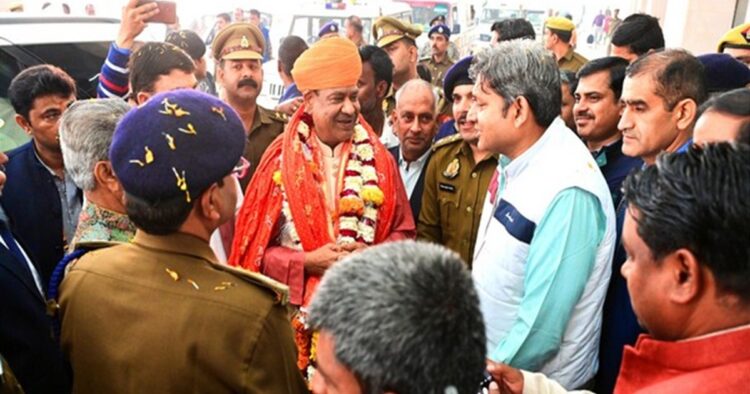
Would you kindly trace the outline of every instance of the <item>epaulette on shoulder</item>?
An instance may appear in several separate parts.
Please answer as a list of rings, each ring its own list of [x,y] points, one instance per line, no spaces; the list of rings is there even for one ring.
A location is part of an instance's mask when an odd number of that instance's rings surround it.
[[[270,117],[274,120],[279,122],[286,123],[289,121],[289,116],[279,111],[273,111],[271,112],[270,113]]]
[[[123,242],[109,241],[85,241],[76,243],[76,249],[86,249],[87,251],[91,251],[104,248],[115,246],[123,244]]]
[[[283,306],[287,305],[289,301],[289,290],[288,286],[281,283],[261,274],[247,270],[224,265],[213,265],[214,267],[238,277],[248,282],[263,288],[272,292],[275,298],[275,303],[279,304]]]
[[[445,146],[451,145],[457,142],[462,141],[462,138],[460,134],[457,133],[452,135],[442,138],[433,144],[432,149],[433,153],[434,152],[441,148]]]
[[[264,113],[270,120],[277,122],[284,123],[288,122],[288,116],[285,114],[279,111],[277,111],[260,106],[258,106],[260,111]]]

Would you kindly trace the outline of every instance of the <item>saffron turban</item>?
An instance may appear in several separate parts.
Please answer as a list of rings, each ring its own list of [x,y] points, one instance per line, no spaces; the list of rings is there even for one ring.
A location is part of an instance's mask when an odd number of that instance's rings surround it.
[[[303,92],[313,90],[348,87],[356,85],[362,71],[362,63],[357,46],[351,40],[341,37],[330,37],[317,42],[301,54],[295,62],[292,71],[292,76],[299,90]]]

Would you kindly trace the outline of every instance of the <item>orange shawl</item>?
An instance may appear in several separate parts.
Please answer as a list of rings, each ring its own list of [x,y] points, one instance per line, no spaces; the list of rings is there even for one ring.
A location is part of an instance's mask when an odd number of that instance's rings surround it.
[[[281,188],[273,179],[274,172],[280,170],[294,224],[304,251],[312,251],[334,241],[329,234],[326,204],[319,180],[321,176],[321,163],[308,164],[301,150],[301,140],[297,130],[300,122],[312,124],[309,115],[304,115],[304,105],[299,108],[290,121],[284,133],[267,148],[247,189],[243,205],[237,217],[237,224],[229,264],[233,266],[240,266],[251,271],[260,272],[264,253],[276,234],[277,222],[282,214],[281,210],[283,197]],[[368,133],[373,150],[379,186],[386,198],[378,210],[374,244],[383,242],[390,234],[397,200],[387,197],[395,195],[396,189],[392,175],[396,173],[395,164],[390,154],[360,115],[359,122]],[[320,276],[306,274],[303,301],[303,306],[308,305],[320,280]],[[313,152],[313,161],[320,156]],[[317,144],[312,143],[313,150],[317,150]],[[315,130],[311,125],[311,139]],[[336,229],[339,224],[333,223]]]

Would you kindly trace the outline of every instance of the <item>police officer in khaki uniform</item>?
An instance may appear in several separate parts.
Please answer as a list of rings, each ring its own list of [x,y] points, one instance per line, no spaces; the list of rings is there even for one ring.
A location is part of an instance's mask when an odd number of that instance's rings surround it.
[[[308,392],[296,366],[296,352],[286,307],[288,288],[258,274],[220,265],[209,246],[210,233],[234,215],[238,185],[235,177],[246,140],[241,120],[227,104],[202,92],[190,90],[177,90],[157,95],[141,107],[131,110],[119,123],[110,148],[111,165],[126,194],[127,213],[138,228],[133,242],[90,252],[73,263],[61,286],[62,346],[70,361],[74,375],[74,393],[131,393],[135,392],[176,393],[301,393]]]
[[[395,106],[395,92],[409,80],[419,78],[417,71],[418,59],[418,48],[415,40],[421,34],[421,30],[407,22],[388,16],[377,18],[373,25],[373,33],[377,46],[384,49],[388,54],[393,64],[393,80],[391,88],[383,103],[383,109],[385,113],[386,119],[390,119]]]
[[[243,192],[250,180],[265,150],[276,137],[282,133],[286,116],[257,105],[257,99],[261,91],[263,80],[262,62],[265,42],[261,31],[255,25],[248,23],[232,23],[219,32],[212,43],[213,56],[218,62],[216,77],[217,84],[223,88],[222,97],[240,116],[247,135],[247,143],[243,155],[250,163],[248,170],[240,179]]]
[[[564,17],[550,17],[545,22],[543,42],[546,49],[550,50],[554,55],[558,63],[558,67],[562,70],[577,72],[589,60],[573,50],[572,40],[575,28],[575,24],[570,20]]]
[[[449,27],[443,24],[438,24],[431,28],[428,35],[431,44],[432,52],[430,57],[420,61],[420,63],[426,66],[430,72],[432,77],[431,83],[439,89],[443,89],[443,79],[447,70],[455,63],[448,57],[448,47],[450,43],[450,37],[451,33]]]
[[[417,229],[419,239],[444,245],[458,253],[471,268],[475,242],[485,195],[498,163],[496,156],[477,147],[478,136],[474,123],[467,120],[468,111],[471,105],[473,83],[467,72],[473,58],[469,56],[456,63],[447,73],[445,79],[445,96],[451,99],[456,133],[440,140],[434,145],[431,159],[427,166],[421,210],[418,218]]]

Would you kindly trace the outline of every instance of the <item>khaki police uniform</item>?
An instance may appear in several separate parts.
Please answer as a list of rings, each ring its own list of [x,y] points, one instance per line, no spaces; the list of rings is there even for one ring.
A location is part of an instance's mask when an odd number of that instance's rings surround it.
[[[558,66],[561,70],[576,72],[589,60],[587,59],[573,50],[573,46],[571,44],[568,49],[564,56],[557,60]],[[555,17],[550,17],[545,20],[545,28],[562,32],[566,32],[570,33],[572,37],[570,43],[575,44],[575,24],[570,20],[564,17],[557,16]]]
[[[245,190],[251,179],[266,149],[277,137],[283,133],[285,125],[287,119],[279,113],[256,105],[256,111],[252,126],[247,137],[247,141],[243,155],[250,163],[247,174],[239,180],[243,191]]]
[[[221,60],[257,60],[262,61],[265,41],[261,31],[255,26],[249,23],[233,23],[224,28],[215,38],[212,44],[214,58]],[[250,162],[250,166],[245,176],[239,179],[243,192],[248,185],[263,154],[272,141],[283,132],[287,118],[276,112],[257,105],[252,125],[246,132],[248,137],[243,156]]]
[[[451,59],[447,50],[442,60],[438,62],[433,55],[426,57],[419,62],[423,65],[430,71],[431,77],[431,82],[438,90],[443,91],[443,80],[447,70],[455,63]],[[442,35],[450,44],[450,37],[451,33],[449,28],[443,24],[433,26],[430,30],[428,36],[431,39],[433,35],[437,34]]]
[[[477,232],[484,200],[490,182],[498,163],[496,155],[488,155],[478,163],[474,162],[473,154],[468,143],[464,142],[460,135],[456,134],[438,141],[433,147],[433,153],[426,170],[422,206],[417,225],[418,239],[444,245],[458,253],[471,267]]]
[[[419,63],[425,65],[430,72],[432,79],[431,81],[432,85],[441,90],[443,89],[443,81],[445,74],[450,67],[455,63],[446,56],[439,62],[435,61],[434,57],[430,57],[422,60]]]
[[[74,392],[129,393],[140,392],[167,393],[302,393],[307,391],[296,366],[296,351],[286,309],[287,287],[260,275],[219,265],[207,242],[191,235],[178,233],[164,236],[150,235],[139,231],[132,243],[90,252],[73,264],[62,285],[61,309],[62,323],[62,345],[72,364],[74,372]]]
[[[75,393],[305,393],[306,388],[296,365],[296,351],[287,311],[288,288],[260,275],[220,265],[207,240],[184,232],[182,227],[151,231],[167,235],[149,234],[143,230],[160,224],[157,219],[143,218],[132,242],[88,252],[71,265],[60,287],[59,307],[62,347],[72,366]],[[198,211],[207,191],[226,202],[235,192],[233,184],[221,181],[233,174],[242,156],[246,137],[241,119],[224,101],[196,90],[180,89],[158,94],[123,117],[113,135],[109,156],[112,167],[128,197],[148,206],[148,210],[180,209],[190,211],[188,218],[206,227],[214,224]],[[233,212],[234,207],[224,204],[213,207],[223,216]]]
[[[574,72],[578,72],[581,67],[588,62],[588,59],[576,52],[570,47],[566,54],[558,60],[558,66],[561,70],[565,70]]]
[[[377,19],[373,24],[372,33],[378,47],[383,48],[403,38],[408,38],[414,41],[423,31],[407,22],[389,16],[385,16]],[[383,101],[383,109],[387,122],[390,118],[392,113],[395,108],[395,90],[392,85],[388,94]]]

